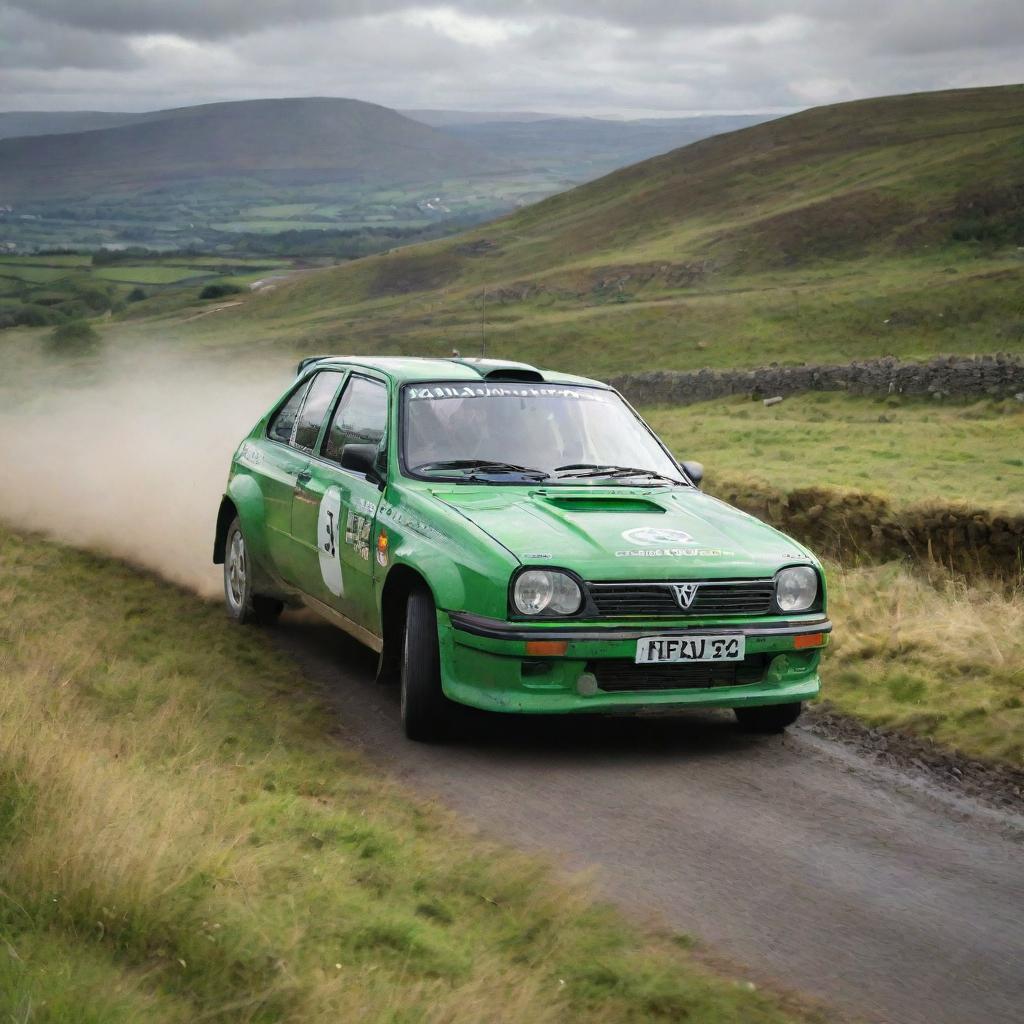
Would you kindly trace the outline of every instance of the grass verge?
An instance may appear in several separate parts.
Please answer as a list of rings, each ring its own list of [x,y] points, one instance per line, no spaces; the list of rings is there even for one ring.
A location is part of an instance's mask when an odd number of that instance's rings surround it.
[[[926,738],[971,757],[1024,768],[1024,594],[980,579],[968,585],[960,578],[936,571],[929,577],[920,570],[893,563],[880,566],[829,569],[830,614],[835,624],[834,642],[823,666],[823,697],[837,709],[869,723]]]
[[[894,395],[882,399],[835,393],[793,395],[774,407],[740,396],[682,407],[653,406],[642,411],[646,419],[679,457],[704,460],[712,487],[717,477],[753,481],[785,491],[810,486],[857,489],[877,494],[901,504],[938,500],[981,503],[987,507],[1024,511],[1024,459],[1016,438],[1024,436],[1024,404],[1013,400],[943,403]]]
[[[771,998],[706,970],[684,949],[686,938],[640,932],[575,887],[556,881],[542,864],[467,836],[452,817],[384,780],[331,736],[331,715],[306,690],[294,666],[259,633],[231,628],[219,609],[115,562],[0,530],[0,601],[8,609],[0,633],[0,1019],[106,1024],[113,1022],[275,1021],[500,1022],[624,1021],[779,1022],[794,1019]]]
[[[897,396],[879,399],[838,394],[806,394],[771,407],[739,397],[681,407],[648,407],[646,418],[680,458],[707,459],[706,489],[802,541],[818,553],[849,563],[907,558],[925,566],[938,565],[973,578],[992,576],[1012,587],[1024,583],[1024,465],[1015,440],[1024,424],[1024,406],[1013,400],[942,404]]]

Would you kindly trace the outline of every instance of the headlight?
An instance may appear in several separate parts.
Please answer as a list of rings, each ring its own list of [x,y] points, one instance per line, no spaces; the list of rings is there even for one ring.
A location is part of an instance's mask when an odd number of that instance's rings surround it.
[[[582,594],[579,586],[571,577],[562,572],[542,570],[528,570],[517,576],[513,589],[513,605],[520,614],[529,615],[537,615],[546,611],[561,615],[572,615],[578,611],[582,602]]]
[[[798,566],[783,569],[776,575],[776,602],[780,610],[788,612],[805,611],[814,604],[818,593],[818,573],[810,566]]]

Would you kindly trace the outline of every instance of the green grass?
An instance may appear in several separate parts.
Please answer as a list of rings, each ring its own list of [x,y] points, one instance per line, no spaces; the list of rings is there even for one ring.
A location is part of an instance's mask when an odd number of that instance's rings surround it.
[[[838,709],[867,723],[933,739],[940,745],[983,760],[1024,768],[1024,591],[1009,592],[994,584],[976,581],[971,585],[939,572],[929,577],[900,564],[852,569],[829,568],[830,615],[835,625],[834,641],[822,666],[823,698]]]
[[[317,210],[317,205],[310,203],[283,203],[279,204],[253,205],[240,211],[242,217],[260,220],[279,219],[292,219],[304,214],[308,214]]]
[[[679,456],[704,462],[710,489],[722,480],[762,483],[785,492],[808,486],[854,489],[882,495],[897,505],[936,500],[1024,510],[1024,459],[1019,440],[1024,434],[1024,402],[988,400],[963,404],[891,396],[882,400],[834,393],[791,396],[771,408],[742,396],[681,407],[649,407],[641,412]]]
[[[12,257],[0,259],[0,329],[27,324],[38,325],[40,309],[53,324],[69,319],[101,315],[109,311],[137,317],[170,309],[186,316],[203,285],[223,281],[244,286],[275,271],[291,269],[297,261],[288,259],[205,256],[187,257],[133,257],[132,261],[110,257],[94,263],[88,256]],[[142,303],[125,301],[140,286],[147,297]],[[51,266],[40,261],[59,261]]]
[[[61,266],[47,266],[34,263],[18,264],[12,262],[0,265],[0,276],[16,279],[32,283],[41,283],[55,281],[67,276],[68,269]]]
[[[199,268],[183,266],[173,266],[149,263],[138,265],[122,265],[99,267],[92,270],[93,276],[105,280],[131,284],[158,285],[172,284],[188,279],[209,275],[211,271],[210,268]]]
[[[775,1000],[701,968],[683,937],[640,931],[537,862],[471,837],[448,813],[412,798],[339,742],[332,712],[261,632],[232,628],[219,608],[111,561],[3,531],[0,535],[0,679],[0,1019],[64,1024],[214,1020],[314,1024],[325,1021],[527,1024],[693,1021],[762,1024],[794,1019]]]
[[[35,256],[24,255],[14,256],[0,256],[0,269],[9,264],[27,266],[32,265],[54,267],[73,267],[88,266],[91,258],[88,254],[46,254]]]

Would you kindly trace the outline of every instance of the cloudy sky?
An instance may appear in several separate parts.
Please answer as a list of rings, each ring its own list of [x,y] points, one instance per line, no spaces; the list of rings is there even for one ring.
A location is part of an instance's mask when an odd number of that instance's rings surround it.
[[[142,110],[216,100],[299,95],[351,96],[392,106],[642,115],[721,111],[783,111],[821,103],[907,91],[1014,82],[1024,80],[1024,0],[541,0],[461,0],[440,4],[391,0],[0,0],[0,109],[87,109]]]

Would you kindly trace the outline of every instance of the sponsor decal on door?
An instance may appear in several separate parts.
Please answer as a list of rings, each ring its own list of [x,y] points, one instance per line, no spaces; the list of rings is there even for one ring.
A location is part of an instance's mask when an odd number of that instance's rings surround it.
[[[318,517],[317,543],[321,573],[325,585],[330,592],[339,597],[344,595],[344,585],[339,554],[339,533],[341,529],[341,494],[339,488],[331,487],[326,490],[320,503]]]

